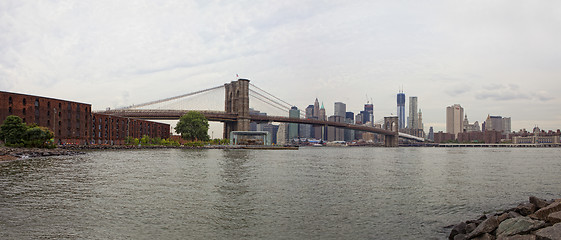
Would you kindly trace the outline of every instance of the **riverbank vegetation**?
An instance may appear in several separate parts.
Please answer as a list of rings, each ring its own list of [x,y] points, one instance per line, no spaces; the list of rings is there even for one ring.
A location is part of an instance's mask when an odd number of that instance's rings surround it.
[[[56,146],[54,143],[54,133],[47,128],[38,126],[35,124],[26,125],[19,116],[11,115],[5,119],[3,123],[0,127],[0,138],[6,146],[11,147],[45,148],[55,148]]]
[[[202,113],[194,111],[191,111],[181,117],[175,128],[175,131],[180,134],[183,139],[193,141],[209,141],[208,131],[209,127],[208,121]]]

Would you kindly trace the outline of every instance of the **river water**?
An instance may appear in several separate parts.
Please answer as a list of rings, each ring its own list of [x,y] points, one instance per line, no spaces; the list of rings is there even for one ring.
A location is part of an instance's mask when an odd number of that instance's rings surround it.
[[[187,150],[177,149],[93,151],[84,155],[20,160],[0,162],[0,235],[2,239],[269,239],[445,239],[450,230],[446,226],[477,217],[482,214],[516,206],[532,195],[547,199],[561,197],[561,149],[463,148],[302,148],[296,151],[264,150]]]

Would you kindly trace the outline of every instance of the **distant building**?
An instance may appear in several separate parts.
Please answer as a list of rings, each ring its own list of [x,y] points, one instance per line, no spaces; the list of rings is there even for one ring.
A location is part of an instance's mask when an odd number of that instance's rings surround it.
[[[433,141],[434,141],[434,131],[432,125],[429,130],[429,133],[427,139]]]
[[[279,127],[278,125],[268,124],[267,124],[263,126],[263,131],[265,131],[269,132],[270,142],[273,144],[278,144],[277,141],[277,135]]]
[[[265,124],[265,123],[250,122],[250,131],[262,131]],[[250,108],[249,111],[250,115],[261,115],[265,116],[268,115],[252,108]]]
[[[446,132],[453,134],[456,138],[458,133],[463,132],[463,126],[464,110],[459,104],[455,104],[447,107],[446,112]]]
[[[356,139],[355,136],[355,130],[348,129],[344,129],[344,140],[347,141],[351,141]],[[352,112],[346,112],[346,115],[345,122],[349,124],[354,124],[354,113]]]
[[[456,140],[455,139],[455,135],[451,133],[445,133],[441,131],[438,131],[440,132],[434,133],[434,142],[437,143],[443,143]]]
[[[334,105],[334,116],[338,116],[344,118],[346,117],[346,104],[345,104],[341,102],[335,102]]]
[[[402,129],[406,128],[405,106],[405,94],[402,92],[401,92],[397,94],[397,104],[398,124],[398,128],[400,129]]]
[[[481,131],[480,126],[478,122],[479,121],[476,121],[472,124],[470,124],[468,118],[467,113],[463,121],[463,132],[479,132]]]
[[[418,105],[417,104],[418,98],[414,96],[413,97],[409,97],[409,109],[408,128],[411,129],[418,129]]]
[[[363,116],[363,122],[366,123],[370,122],[371,123],[370,126],[374,126],[372,125],[374,122],[374,107],[372,103],[368,102],[364,105],[364,111],[362,112]]]
[[[485,129],[483,130],[487,131],[490,130],[499,131],[503,134],[510,134],[511,132],[511,119],[510,117],[492,116],[488,115],[488,116],[485,122]]]
[[[288,137],[289,141],[291,141],[295,138],[298,138],[299,136],[299,124],[295,123],[289,123],[288,128]],[[295,106],[293,106],[289,111],[289,117],[292,118],[300,118],[300,110]]]
[[[277,135],[277,144],[281,145],[285,145],[290,143],[289,139],[288,138],[288,124],[286,123],[281,123],[278,128]]]
[[[328,127],[327,128],[327,140],[330,141],[344,141],[344,129],[342,128],[338,128],[330,126]],[[334,115],[329,117],[329,121],[336,122],[344,122],[344,117]]]

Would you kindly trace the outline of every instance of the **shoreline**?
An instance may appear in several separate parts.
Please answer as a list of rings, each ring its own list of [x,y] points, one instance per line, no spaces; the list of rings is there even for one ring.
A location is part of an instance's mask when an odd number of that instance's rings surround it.
[[[64,146],[59,146],[53,149],[41,148],[21,148],[1,146],[0,149],[0,161],[7,161],[39,157],[58,156],[68,156],[85,154],[87,150],[126,150],[128,149],[132,150],[145,149],[245,149],[268,150],[298,150],[300,147],[290,146],[266,146],[244,145],[216,145],[194,146],[171,146],[149,145],[146,146],[120,145],[66,145]]]
[[[561,239],[561,199],[544,200],[531,195],[528,202],[521,203],[516,207],[500,212],[493,214],[487,214],[483,215],[477,219],[464,221],[456,225],[447,226],[452,229],[448,237],[451,240],[478,239],[526,239],[530,240],[541,239]]]

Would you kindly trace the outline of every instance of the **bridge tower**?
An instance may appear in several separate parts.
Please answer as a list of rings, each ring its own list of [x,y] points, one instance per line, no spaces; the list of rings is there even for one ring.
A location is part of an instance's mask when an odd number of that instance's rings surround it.
[[[384,117],[384,124],[383,129],[395,132],[395,135],[385,135],[385,146],[388,147],[397,147],[399,146],[398,137],[399,133],[398,131],[399,125],[399,121],[398,116],[392,116],[388,117]]]
[[[229,113],[233,113],[238,115],[238,120],[235,122],[225,122],[224,125],[223,137],[226,139],[229,139],[231,131],[250,131],[249,100],[249,79],[239,79],[233,82],[224,84],[225,90],[225,112]]]

